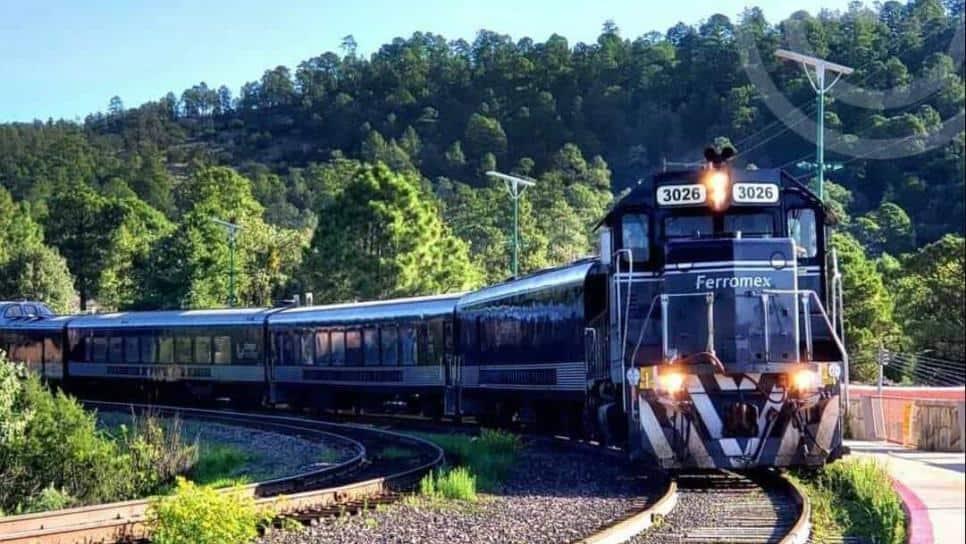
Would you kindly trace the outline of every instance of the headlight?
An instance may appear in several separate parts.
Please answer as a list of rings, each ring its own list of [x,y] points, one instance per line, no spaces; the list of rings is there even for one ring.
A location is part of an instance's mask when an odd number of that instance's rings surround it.
[[[802,369],[795,371],[792,375],[792,385],[793,389],[802,392],[812,391],[818,388],[820,381],[818,373],[808,369]]]
[[[666,372],[668,373],[663,373],[658,376],[658,383],[659,389],[670,394],[675,394],[683,390],[686,377],[684,374],[677,372]]]
[[[704,182],[708,193],[711,204],[714,209],[719,210],[723,208],[727,202],[730,182],[728,175],[724,172],[719,170],[712,170],[705,178]]]

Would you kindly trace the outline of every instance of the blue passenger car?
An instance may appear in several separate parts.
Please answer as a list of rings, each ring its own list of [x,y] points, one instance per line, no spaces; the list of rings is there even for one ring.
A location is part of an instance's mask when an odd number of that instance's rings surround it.
[[[585,399],[597,380],[605,377],[606,369],[602,346],[597,340],[605,337],[606,320],[605,279],[595,258],[548,270],[470,293],[461,298],[457,306],[457,326],[459,333],[457,360],[461,405],[458,410],[504,423],[513,418],[542,420],[548,423],[573,423],[584,417]]]
[[[148,312],[124,312],[79,316],[71,320],[67,325],[68,348],[66,364],[73,388],[86,384],[113,382],[123,388],[117,392],[148,390],[162,392],[185,393],[193,397],[206,398],[228,397],[234,400],[257,401],[263,398],[265,378],[264,358],[265,352],[263,324],[269,309],[222,309]]]
[[[268,335],[271,345],[268,371],[272,401],[319,408],[348,407],[366,407],[383,408],[389,406],[438,414],[443,388],[449,378],[446,354],[452,350],[453,314],[459,294],[371,302],[289,308],[268,317]]]
[[[55,316],[43,303],[28,301],[0,302],[0,351],[5,352],[10,360],[22,363],[31,371],[43,377],[50,382],[59,383],[63,377],[62,355],[63,351],[63,329],[69,317]]]

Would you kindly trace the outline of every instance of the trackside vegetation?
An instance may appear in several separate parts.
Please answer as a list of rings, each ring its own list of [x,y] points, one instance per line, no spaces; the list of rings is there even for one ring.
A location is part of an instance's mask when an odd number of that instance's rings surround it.
[[[94,413],[86,411],[75,399],[59,391],[51,391],[21,366],[9,362],[0,350],[0,515],[10,515],[137,498],[171,492],[178,476],[185,476],[198,483],[221,487],[248,482],[238,472],[249,458],[248,454],[231,447],[215,444],[202,445],[185,439],[178,419],[162,419],[151,415],[135,417],[127,424],[107,428],[100,426]]]
[[[831,464],[816,472],[796,472],[792,477],[807,494],[811,502],[812,539],[816,542],[826,542],[841,541],[850,537],[860,537],[864,540],[885,544],[900,544],[906,541],[906,522],[900,498],[894,490],[888,473],[880,464],[872,460],[850,459]]]
[[[71,397],[59,391],[53,392],[44,387],[38,378],[27,374],[22,367],[10,363],[0,351],[0,511],[12,514],[135,498],[158,492],[173,482],[176,475],[185,471],[197,461],[196,445],[183,443],[180,438],[156,422],[145,422],[112,434],[98,427],[94,414],[86,411]]]
[[[211,486],[199,485],[179,477],[175,490],[171,495],[159,497],[152,503],[148,513],[149,524],[151,528],[151,541],[155,544],[220,544],[248,542],[258,536],[259,527],[267,524],[274,516],[273,510],[257,508],[253,498],[237,493],[220,493]]]
[[[420,482],[420,493],[426,497],[471,501],[475,501],[477,488],[483,491],[496,491],[508,474],[523,446],[520,436],[501,430],[483,429],[479,436],[428,433],[420,435],[438,445],[446,452],[448,467],[427,476]]]

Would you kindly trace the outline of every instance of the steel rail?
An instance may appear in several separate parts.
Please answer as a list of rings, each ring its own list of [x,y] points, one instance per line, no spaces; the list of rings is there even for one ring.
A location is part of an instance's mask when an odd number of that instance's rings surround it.
[[[356,447],[356,454],[341,463],[291,476],[222,491],[253,498],[259,506],[272,506],[277,513],[285,514],[307,509],[329,506],[407,488],[443,462],[444,453],[437,445],[423,439],[393,432],[347,424],[337,424],[295,417],[165,406],[152,406],[122,403],[84,402],[90,406],[98,406],[114,410],[123,409],[148,410],[179,414],[187,418],[223,421],[297,434],[333,437],[346,441]],[[148,535],[147,514],[153,499],[149,498],[0,518],[0,544],[63,544],[109,542],[143,538]],[[362,441],[403,443],[415,447],[419,457],[412,465],[400,470],[391,466],[382,467]],[[321,488],[312,487],[336,480],[338,485]]]
[[[667,487],[661,497],[641,510],[631,514],[605,527],[592,535],[579,540],[574,544],[621,544],[652,526],[671,513],[677,503],[678,498],[676,481],[669,478]]]

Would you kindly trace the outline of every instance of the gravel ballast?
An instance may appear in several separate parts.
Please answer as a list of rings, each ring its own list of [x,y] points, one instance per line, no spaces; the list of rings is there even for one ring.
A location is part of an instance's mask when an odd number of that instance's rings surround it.
[[[356,454],[356,450],[347,443],[336,441],[319,443],[288,435],[231,425],[186,419],[181,422],[181,433],[184,440],[189,443],[197,440],[202,448],[218,445],[230,447],[248,454],[248,459],[234,471],[236,476],[245,476],[248,481],[255,482],[289,476],[341,462]],[[132,423],[130,414],[114,412],[99,412],[98,417],[100,424],[109,427]]]
[[[658,476],[634,475],[630,465],[612,456],[537,441],[526,446],[507,479],[495,493],[480,493],[478,502],[434,501],[421,498],[408,499],[358,515],[328,520],[299,532],[274,532],[262,538],[261,544],[341,543],[446,543],[550,543],[571,542],[590,535],[610,523],[658,498],[664,489],[664,481]]]

